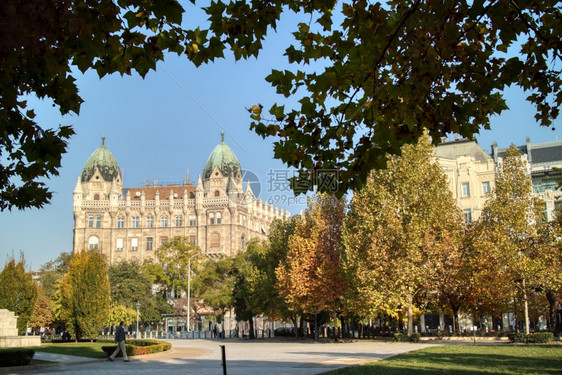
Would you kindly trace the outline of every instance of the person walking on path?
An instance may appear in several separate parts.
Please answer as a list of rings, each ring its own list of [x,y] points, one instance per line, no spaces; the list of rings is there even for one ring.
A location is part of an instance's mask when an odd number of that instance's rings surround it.
[[[110,355],[109,360],[113,361],[120,351],[122,352],[124,360],[124,362],[129,362],[129,360],[126,352],[125,341],[125,332],[123,327],[125,322],[121,321],[115,332],[115,341],[116,341],[118,345],[115,351]]]

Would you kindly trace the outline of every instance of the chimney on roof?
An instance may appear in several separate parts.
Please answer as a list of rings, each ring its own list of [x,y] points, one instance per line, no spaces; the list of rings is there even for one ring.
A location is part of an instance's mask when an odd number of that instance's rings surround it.
[[[532,151],[531,153],[532,148],[529,135],[528,137],[527,135],[526,139],[526,143],[527,159],[529,164],[532,164]]]
[[[497,147],[498,149],[497,142],[494,141],[492,144],[492,156],[494,160],[494,163],[497,164],[498,160],[498,154]]]

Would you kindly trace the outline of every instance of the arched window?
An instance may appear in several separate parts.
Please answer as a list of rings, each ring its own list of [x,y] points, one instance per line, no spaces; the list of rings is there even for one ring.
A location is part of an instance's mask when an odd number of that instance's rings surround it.
[[[99,200],[99,194],[95,194],[94,196],[94,200],[97,200],[95,201]]]
[[[161,227],[168,227],[168,217],[166,216],[162,216],[161,219]]]
[[[245,248],[245,237],[243,234],[241,237],[241,250],[244,250]]]
[[[97,249],[98,249],[99,245],[99,238],[95,236],[90,236],[88,242],[88,247],[90,250]]]
[[[219,197],[220,195],[220,193],[217,189],[214,193],[215,198],[216,197]]]
[[[211,234],[210,243],[210,247],[213,248],[219,248],[220,246],[220,237],[218,233],[213,233]]]

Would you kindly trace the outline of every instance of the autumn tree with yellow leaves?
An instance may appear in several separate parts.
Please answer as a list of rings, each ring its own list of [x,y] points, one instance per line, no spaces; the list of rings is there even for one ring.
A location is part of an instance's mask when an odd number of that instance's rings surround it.
[[[500,278],[512,290],[507,295],[511,298],[518,298],[523,304],[525,333],[529,333],[529,296],[540,284],[540,272],[544,267],[545,258],[543,254],[548,246],[544,240],[547,229],[547,224],[541,211],[542,205],[533,198],[532,191],[532,183],[530,174],[527,170],[527,164],[515,146],[511,146],[498,164],[496,176],[496,186],[494,196],[486,202],[482,217],[481,228],[478,239],[475,244],[480,250],[480,254],[487,254],[490,261],[488,267],[496,270],[495,278]]]
[[[435,288],[437,275],[446,265],[443,256],[457,243],[462,223],[460,212],[448,188],[446,177],[433,156],[433,150],[428,136],[424,136],[416,145],[403,146],[401,156],[390,156],[387,169],[372,172],[365,187],[354,194],[349,212],[344,224],[343,239],[345,250],[344,267],[350,287],[350,308],[363,316],[373,316],[378,313],[396,311],[406,307],[408,312],[408,335],[413,333],[413,321],[414,301],[422,292]]]

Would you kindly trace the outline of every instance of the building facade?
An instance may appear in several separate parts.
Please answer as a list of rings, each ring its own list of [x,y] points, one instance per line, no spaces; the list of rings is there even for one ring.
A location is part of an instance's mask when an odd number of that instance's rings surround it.
[[[562,141],[556,141],[532,144],[528,136],[525,145],[517,146],[518,150],[526,160],[528,164],[529,172],[531,176],[534,196],[544,202],[544,214],[548,222],[553,219],[554,210],[562,203],[562,192],[558,188],[558,181],[562,180]],[[498,148],[497,143],[494,142],[492,146],[492,156],[496,164],[505,154],[508,148]]]
[[[477,142],[464,139],[454,140],[456,141],[443,142],[435,148],[435,155],[439,163],[446,175],[449,182],[449,188],[460,209],[462,210],[465,222],[469,223],[478,220],[481,215],[485,202],[495,187],[495,166],[493,158],[480,147]]]
[[[135,260],[155,259],[154,251],[169,239],[178,236],[186,237],[209,256],[232,256],[246,248],[246,244],[254,238],[266,239],[270,224],[274,218],[284,219],[290,214],[255,198],[249,182],[244,185],[240,164],[232,149],[225,143],[223,133],[221,141],[210,154],[202,174],[198,178],[197,184],[147,185],[142,187],[124,188],[120,167],[106,146],[104,137],[100,147],[93,152],[86,163],[82,173],[78,178],[73,195],[74,231],[73,250],[98,249],[107,256],[110,263]]]

